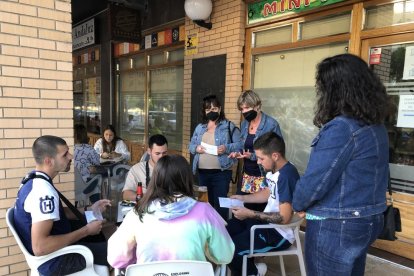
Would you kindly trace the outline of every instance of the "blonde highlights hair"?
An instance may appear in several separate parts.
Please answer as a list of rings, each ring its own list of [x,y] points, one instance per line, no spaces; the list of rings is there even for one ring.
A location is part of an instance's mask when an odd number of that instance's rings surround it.
[[[241,111],[241,106],[244,105],[245,105],[252,108],[257,107],[260,111],[261,107],[261,100],[258,94],[256,93],[252,90],[246,90],[240,95],[237,101],[237,106],[240,111]]]

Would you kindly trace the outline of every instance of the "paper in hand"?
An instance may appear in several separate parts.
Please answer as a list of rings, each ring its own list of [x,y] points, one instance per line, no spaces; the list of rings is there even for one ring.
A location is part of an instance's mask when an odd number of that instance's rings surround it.
[[[209,144],[202,142],[201,141],[201,146],[204,148],[205,152],[205,153],[213,155],[218,155],[218,147],[214,145]]]
[[[220,207],[225,208],[243,207],[244,207],[244,205],[243,201],[237,199],[233,199],[229,198],[219,197],[219,201]]]
[[[87,222],[88,223],[89,223],[96,220],[103,220],[103,217],[100,211],[95,212],[93,211],[85,211],[85,215]]]

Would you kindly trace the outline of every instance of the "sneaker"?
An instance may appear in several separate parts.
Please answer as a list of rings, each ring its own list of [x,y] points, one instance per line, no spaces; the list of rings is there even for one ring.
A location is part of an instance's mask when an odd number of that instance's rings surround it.
[[[257,276],[265,276],[265,275],[267,271],[267,265],[264,263],[255,263],[256,267],[258,271],[258,272]]]

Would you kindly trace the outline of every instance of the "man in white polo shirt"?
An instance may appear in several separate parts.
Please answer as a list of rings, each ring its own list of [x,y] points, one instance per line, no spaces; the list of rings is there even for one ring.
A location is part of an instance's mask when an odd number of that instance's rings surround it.
[[[167,140],[164,136],[160,134],[156,134],[149,138],[148,148],[147,152],[150,158],[146,161],[142,161],[134,165],[130,170],[126,178],[125,183],[123,190],[123,200],[127,200],[136,201],[136,191],[138,182],[142,182],[143,193],[145,193],[153,171],[153,169],[159,159],[168,153],[168,144]]]

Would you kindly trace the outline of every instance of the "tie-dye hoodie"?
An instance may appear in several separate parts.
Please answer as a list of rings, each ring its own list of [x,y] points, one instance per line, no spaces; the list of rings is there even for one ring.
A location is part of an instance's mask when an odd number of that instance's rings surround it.
[[[207,257],[211,261],[218,264],[227,264],[233,259],[234,245],[225,227],[223,219],[218,214],[208,203],[198,202],[191,198],[184,197],[171,204],[163,205],[158,201],[153,202],[148,209],[153,213],[144,214],[143,223],[132,209],[126,216],[121,225],[108,241],[108,261],[111,266],[117,268],[124,268],[131,264],[165,260],[196,260],[205,261]]]

